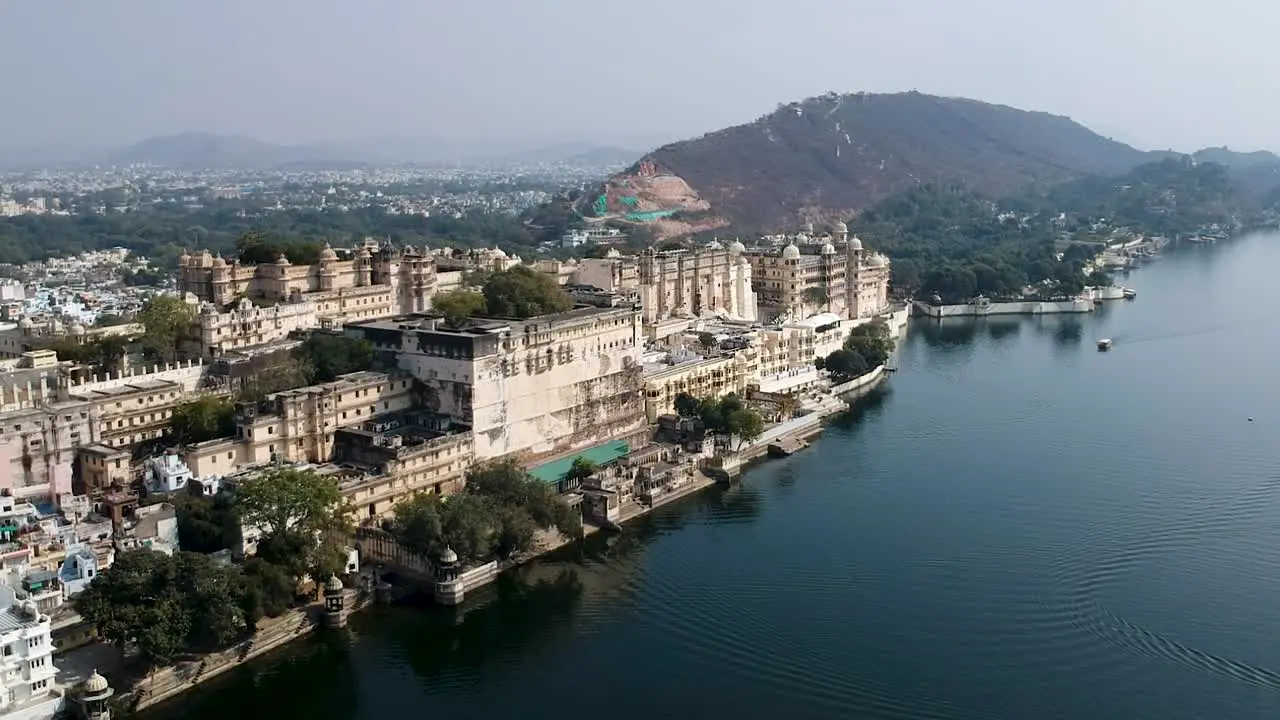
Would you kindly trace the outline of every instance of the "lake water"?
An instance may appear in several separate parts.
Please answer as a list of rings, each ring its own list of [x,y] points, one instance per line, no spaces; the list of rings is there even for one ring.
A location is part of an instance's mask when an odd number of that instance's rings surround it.
[[[1272,267],[1280,267],[1280,237],[1257,235],[1216,247],[1180,249],[1123,281],[1138,290],[1137,301],[1112,303],[1095,315],[916,325],[902,346],[898,373],[802,454],[755,468],[735,488],[711,490],[553,562],[542,563],[476,596],[458,613],[432,608],[379,608],[355,617],[346,636],[320,635],[244,668],[151,717],[210,718],[560,718],[601,714],[615,720],[666,718],[1274,718],[1280,715],[1280,368],[1280,308],[1273,302]],[[1116,340],[1109,354],[1094,349],[1102,336]]]

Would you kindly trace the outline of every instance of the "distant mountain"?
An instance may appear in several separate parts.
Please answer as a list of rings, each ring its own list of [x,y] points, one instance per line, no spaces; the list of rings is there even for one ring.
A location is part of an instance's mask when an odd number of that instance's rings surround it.
[[[354,159],[339,156],[325,157],[319,149],[306,146],[286,146],[273,144],[242,136],[192,132],[151,138],[110,153],[103,159],[103,163],[113,165],[146,164],[168,168],[218,170],[233,169],[258,170],[299,163],[320,164],[330,161],[349,165]]]
[[[460,165],[522,165],[563,163],[586,167],[607,167],[631,164],[644,153],[638,150],[626,150],[589,143],[534,144],[517,140],[457,142],[436,138],[376,137],[353,141],[321,142],[296,145],[278,145],[242,136],[192,132],[151,138],[95,158],[94,162],[111,165],[145,164],[182,169],[231,169],[256,170],[280,168],[303,169],[339,169],[363,165],[439,164]]]

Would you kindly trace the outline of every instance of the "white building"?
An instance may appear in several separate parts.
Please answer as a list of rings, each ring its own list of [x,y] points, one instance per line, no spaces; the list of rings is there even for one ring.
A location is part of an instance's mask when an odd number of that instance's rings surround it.
[[[40,612],[32,602],[18,603],[14,589],[0,585],[0,720],[46,720],[53,717],[63,709],[65,699],[54,680],[57,671],[52,660],[51,622],[49,616]]]
[[[66,556],[58,573],[58,577],[61,584],[64,598],[69,599],[74,595],[84,590],[91,581],[98,575],[99,565],[97,557],[93,550],[87,546],[80,545],[68,549]]]
[[[188,484],[192,479],[192,471],[177,453],[168,453],[152,459],[148,462],[147,475],[148,490],[153,493],[166,494],[186,490]]]

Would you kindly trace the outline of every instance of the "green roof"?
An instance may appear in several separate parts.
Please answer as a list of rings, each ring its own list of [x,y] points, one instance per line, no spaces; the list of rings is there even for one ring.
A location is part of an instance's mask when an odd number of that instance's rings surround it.
[[[603,465],[621,458],[630,451],[629,445],[621,441],[611,441],[588,449],[541,465],[529,470],[529,474],[539,480],[550,483],[556,483],[561,480],[577,458],[582,457],[598,465]]]

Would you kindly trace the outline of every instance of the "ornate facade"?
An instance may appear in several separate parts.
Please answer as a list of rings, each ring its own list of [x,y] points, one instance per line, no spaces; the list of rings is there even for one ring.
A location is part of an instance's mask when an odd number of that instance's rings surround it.
[[[776,252],[754,252],[747,255],[754,271],[755,289],[767,319],[787,318],[798,320],[814,313],[831,312],[847,319],[869,318],[888,311],[889,259],[877,253],[867,254],[857,236],[850,238],[845,223],[837,223],[834,235],[819,243],[807,244],[804,249],[792,242]]]
[[[735,320],[752,321],[757,320],[757,303],[752,284],[752,266],[743,254],[744,246],[735,240],[727,249],[715,241],[695,251],[657,251],[650,248],[640,256],[638,264],[638,280],[644,323],[650,324],[674,317],[721,316]]]
[[[432,253],[409,246],[402,250],[368,240],[362,246],[339,253],[327,245],[316,265],[293,265],[283,255],[271,264],[245,265],[203,252],[195,256],[184,254],[179,258],[180,274],[179,289],[205,304],[198,317],[201,352],[207,355],[267,343],[284,338],[293,330],[327,326],[339,326],[344,322],[426,311],[438,289],[436,258]]]
[[[644,429],[644,409],[641,394],[642,372],[639,361],[642,348],[640,310],[633,307],[580,307],[567,312],[519,320],[472,318],[462,327],[450,327],[439,318],[422,316],[387,319],[346,325],[345,333],[370,340],[378,351],[395,357],[401,369],[419,380],[423,387],[422,409],[448,416],[471,430],[477,459],[516,455],[527,461],[554,456],[610,440],[627,437]]]

